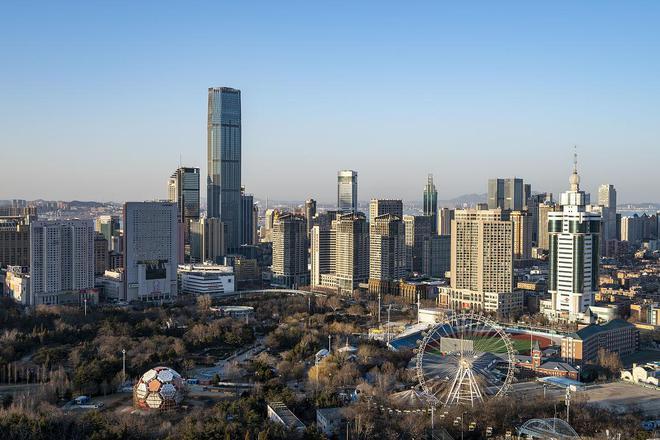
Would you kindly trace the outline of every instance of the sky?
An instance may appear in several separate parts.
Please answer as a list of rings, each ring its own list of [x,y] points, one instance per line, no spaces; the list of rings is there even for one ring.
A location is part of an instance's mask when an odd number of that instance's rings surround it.
[[[0,4],[0,198],[119,201],[166,198],[166,179],[180,165],[201,167],[203,187],[206,174],[206,119],[208,86],[227,86],[242,89],[243,185],[259,199],[335,201],[338,169],[358,170],[360,201],[375,197],[420,200],[427,173],[434,175],[440,199],[487,191],[487,178],[517,176],[532,184],[534,191],[564,192],[572,166],[573,146],[577,144],[583,187],[593,193],[600,183],[615,184],[621,202],[660,201],[660,1],[447,2],[329,1],[183,1],[9,1]]]

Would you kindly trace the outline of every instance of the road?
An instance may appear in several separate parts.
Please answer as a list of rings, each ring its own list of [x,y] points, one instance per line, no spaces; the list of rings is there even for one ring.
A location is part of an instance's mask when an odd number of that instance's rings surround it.
[[[211,379],[216,374],[224,379],[225,373],[225,367],[232,362],[242,363],[250,359],[265,350],[265,347],[262,342],[264,338],[259,338],[252,346],[245,351],[231,356],[226,359],[220,361],[212,367],[207,367],[199,368],[194,370],[194,377],[207,379]]]

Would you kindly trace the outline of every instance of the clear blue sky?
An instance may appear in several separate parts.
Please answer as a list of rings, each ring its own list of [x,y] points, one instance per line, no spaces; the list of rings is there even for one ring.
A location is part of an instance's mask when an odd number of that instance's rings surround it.
[[[616,184],[621,202],[660,201],[660,2],[553,1],[549,2],[397,2],[335,1],[263,2],[25,1],[11,0],[0,3],[0,198],[130,200],[165,197],[167,176],[177,167],[182,154],[184,165],[199,166],[206,177],[206,88],[225,85],[243,90],[243,182],[258,198],[334,200],[337,169],[350,167],[359,171],[359,199],[378,197],[420,198],[427,173],[433,172],[441,199],[485,190],[488,177],[521,176],[537,190],[562,191],[567,187],[573,144],[578,144],[583,185],[592,192],[601,182]]]

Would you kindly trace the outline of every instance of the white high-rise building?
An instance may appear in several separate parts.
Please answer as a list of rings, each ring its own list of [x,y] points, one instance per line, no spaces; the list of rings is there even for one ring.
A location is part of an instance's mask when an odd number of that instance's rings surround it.
[[[123,218],[124,222],[124,263],[125,285],[124,300],[129,301],[141,300],[146,301],[172,301],[177,295],[178,242],[179,238],[177,223],[178,212],[176,203],[164,202],[126,202],[124,206]]]
[[[30,224],[30,304],[34,305],[47,304],[80,304],[85,298],[92,299],[95,303],[98,299],[98,293],[92,292],[95,280],[94,271],[94,222],[90,220],[70,220],[60,221],[34,220]]]
[[[337,205],[339,210],[345,212],[350,212],[357,213],[357,172],[350,170],[342,170],[338,172],[338,190]]]
[[[599,240],[601,217],[597,212],[588,212],[589,195],[579,189],[580,178],[578,174],[576,161],[570,180],[570,189],[561,195],[560,203],[562,211],[548,212],[549,252],[549,273],[548,290],[552,297],[552,309],[554,317],[571,321],[581,320],[590,306],[594,305],[594,295],[598,288],[599,252]]]

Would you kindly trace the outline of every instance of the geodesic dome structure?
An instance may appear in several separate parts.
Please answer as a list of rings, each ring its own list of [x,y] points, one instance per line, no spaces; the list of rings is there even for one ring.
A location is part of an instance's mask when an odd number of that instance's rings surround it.
[[[151,369],[144,373],[133,389],[133,393],[134,407],[143,409],[166,410],[175,408],[179,406],[183,400],[186,390],[185,382],[181,376],[174,370],[170,368],[159,366]]]

